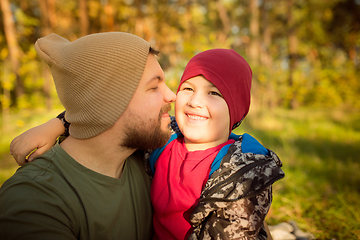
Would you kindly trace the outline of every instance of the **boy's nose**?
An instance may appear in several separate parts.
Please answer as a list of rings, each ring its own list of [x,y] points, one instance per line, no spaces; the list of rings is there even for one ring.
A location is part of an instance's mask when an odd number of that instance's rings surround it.
[[[202,108],[203,106],[203,102],[200,96],[198,95],[200,94],[193,94],[190,98],[188,102],[188,105],[194,108]]]

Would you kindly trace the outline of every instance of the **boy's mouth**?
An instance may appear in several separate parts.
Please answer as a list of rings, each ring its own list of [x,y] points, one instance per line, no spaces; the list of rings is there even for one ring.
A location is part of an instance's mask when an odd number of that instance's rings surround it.
[[[190,119],[195,120],[207,120],[207,118],[202,116],[190,114],[188,113],[184,114]]]

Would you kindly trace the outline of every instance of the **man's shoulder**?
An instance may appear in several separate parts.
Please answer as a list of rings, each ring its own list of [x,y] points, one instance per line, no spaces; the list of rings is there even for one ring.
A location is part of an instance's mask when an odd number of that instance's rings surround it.
[[[54,171],[48,166],[50,162],[40,159],[33,163],[28,163],[18,171],[1,186],[0,191],[0,226],[0,231],[7,236],[22,239],[20,236],[30,235],[33,236],[41,235],[43,240],[46,235],[50,240],[54,234],[57,235],[56,231],[50,232],[54,229],[61,227],[59,231],[64,239],[71,239],[73,232],[71,225],[67,226],[71,222],[74,226],[78,226],[78,221],[72,221],[81,217],[81,212],[76,209],[81,209],[81,205],[76,200],[76,194],[61,176]]]
[[[9,236],[14,236],[17,234],[15,228],[20,228],[19,232],[22,234],[28,233],[35,234],[36,231],[49,231],[56,228],[63,227],[61,235],[67,236],[71,236],[73,233],[71,229],[78,229],[80,219],[86,219],[81,213],[82,206],[76,191],[72,187],[68,180],[64,176],[59,168],[52,160],[56,153],[52,150],[50,150],[32,162],[26,164],[18,169],[14,175],[4,182],[0,189],[0,225],[3,224],[1,231],[6,231]],[[8,226],[9,230],[4,229],[4,226]]]
[[[34,160],[33,162],[27,163],[18,169],[9,179],[5,181],[0,190],[0,198],[2,198],[6,195],[11,198],[15,198],[17,197],[21,198],[28,199],[37,195],[42,195],[53,194],[57,192],[61,195],[70,194],[72,190],[62,172],[57,165],[53,161],[57,153],[54,147],[48,151],[41,156]]]
[[[54,163],[47,159],[40,158],[33,162],[26,164],[18,169],[15,174],[5,181],[0,190],[0,198],[3,198],[5,194],[10,198],[20,198],[27,199],[41,195],[45,196],[49,194],[53,194],[57,192],[62,195],[71,193],[71,188],[64,177]]]
[[[34,182],[43,180],[49,182],[56,180],[53,176],[58,176],[62,178],[60,171],[58,167],[54,162],[54,160],[58,154],[58,152],[56,149],[56,145],[42,155],[32,161],[21,166],[9,180],[26,181],[34,181]]]

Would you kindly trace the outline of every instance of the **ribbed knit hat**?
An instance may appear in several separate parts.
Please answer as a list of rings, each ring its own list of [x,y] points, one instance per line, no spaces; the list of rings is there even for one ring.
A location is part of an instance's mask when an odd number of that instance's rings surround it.
[[[103,33],[91,34],[80,38],[72,42],[56,34],[51,34],[38,40],[35,44],[35,48],[39,55],[50,67],[60,101],[66,109],[65,119],[71,123],[69,131],[71,136],[80,139],[85,139],[93,137],[110,128],[117,120],[125,110],[135,91],[142,76],[147,60],[149,52],[150,44],[143,39],[132,34],[120,32]]]
[[[252,71],[245,59],[234,50],[230,49],[212,49],[200,53],[196,55],[190,60],[185,69],[179,85],[178,91],[179,91],[181,84],[185,81],[195,76],[202,75],[209,81],[216,86],[224,98],[229,108],[230,120],[230,131],[240,125],[241,122],[248,112],[250,107],[250,95],[252,79]]]

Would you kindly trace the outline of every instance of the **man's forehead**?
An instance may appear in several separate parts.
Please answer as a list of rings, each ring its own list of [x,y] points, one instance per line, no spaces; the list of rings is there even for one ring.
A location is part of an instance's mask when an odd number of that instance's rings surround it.
[[[145,68],[142,76],[140,82],[140,84],[150,84],[155,81],[163,81],[164,79],[164,73],[159,63],[153,54],[149,54]]]
[[[164,80],[163,76],[161,76],[156,74],[154,75],[152,76],[154,77],[151,77],[147,78],[142,80],[144,80],[144,84],[152,84],[154,82],[159,82]]]

